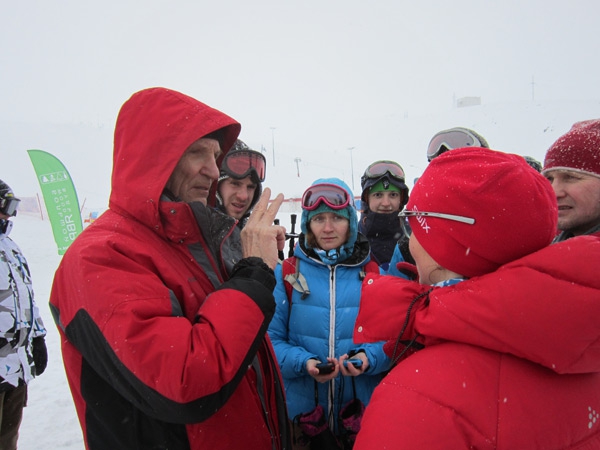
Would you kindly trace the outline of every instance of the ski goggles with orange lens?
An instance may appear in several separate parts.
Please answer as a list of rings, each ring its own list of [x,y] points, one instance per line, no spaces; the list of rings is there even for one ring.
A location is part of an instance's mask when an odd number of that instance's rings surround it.
[[[266,171],[266,160],[262,153],[250,150],[241,150],[226,154],[224,159],[221,168],[228,176],[238,179],[242,179],[248,176],[254,171],[258,177],[260,182],[264,182]]]
[[[18,208],[18,206],[21,200],[15,197],[5,197],[0,199],[0,213],[1,213],[7,216],[15,216]]]
[[[378,178],[388,174],[394,178],[398,179],[404,182],[405,178],[405,174],[402,168],[396,163],[392,161],[384,160],[380,160],[382,161],[377,161],[368,166],[365,172],[364,176],[367,178]]]
[[[309,211],[313,211],[322,203],[334,210],[340,210],[345,208],[350,205],[353,201],[348,192],[338,185],[326,183],[322,183],[309,187],[304,193],[302,197],[302,208]]]
[[[458,148],[469,147],[480,147],[484,146],[480,139],[466,129],[451,129],[453,130],[442,131],[436,134],[431,140],[428,147],[427,154],[428,162],[446,151]]]

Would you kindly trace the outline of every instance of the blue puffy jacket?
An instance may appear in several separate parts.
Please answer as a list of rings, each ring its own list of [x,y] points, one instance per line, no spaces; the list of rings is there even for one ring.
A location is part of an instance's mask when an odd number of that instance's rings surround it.
[[[282,266],[278,265],[275,272],[277,283],[274,293],[276,304],[276,311],[268,330],[280,365],[286,391],[288,411],[290,418],[314,409],[314,379],[306,371],[306,361],[312,357],[325,362],[327,357],[338,357],[351,351],[362,349],[366,354],[370,364],[366,373],[354,378],[357,396],[365,405],[369,402],[372,392],[390,366],[390,361],[383,351],[383,343],[355,345],[352,338],[354,324],[358,313],[364,265],[369,261],[369,243],[363,235],[358,234],[353,254],[342,262],[332,266],[322,262],[312,250],[305,247],[302,234],[294,252],[300,272],[307,281],[310,294],[301,300],[301,293],[293,289],[291,308],[287,295],[282,273]],[[352,377],[339,376],[329,382],[318,384],[318,399],[326,412],[336,418],[341,407],[353,398]],[[337,429],[337,419],[333,426]]]

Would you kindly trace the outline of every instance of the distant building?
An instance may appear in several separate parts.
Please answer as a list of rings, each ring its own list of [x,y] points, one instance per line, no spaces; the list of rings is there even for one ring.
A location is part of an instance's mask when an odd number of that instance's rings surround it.
[[[468,97],[463,97],[456,100],[456,106],[459,108],[463,107],[476,106],[481,105],[481,97],[477,97],[472,96]]]

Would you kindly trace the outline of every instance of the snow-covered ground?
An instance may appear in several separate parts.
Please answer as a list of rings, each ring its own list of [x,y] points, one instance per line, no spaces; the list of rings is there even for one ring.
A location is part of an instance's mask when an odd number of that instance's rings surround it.
[[[48,305],[48,301],[54,272],[60,261],[49,222],[38,217],[19,214],[13,220],[14,226],[10,236],[21,248],[29,262],[32,273],[36,301],[43,317],[48,332],[46,340],[49,356],[48,366],[45,372],[30,383],[28,405],[25,409],[18,444],[20,450],[45,449],[65,449],[80,450],[84,448],[82,435],[62,363],[59,334],[54,324]]]

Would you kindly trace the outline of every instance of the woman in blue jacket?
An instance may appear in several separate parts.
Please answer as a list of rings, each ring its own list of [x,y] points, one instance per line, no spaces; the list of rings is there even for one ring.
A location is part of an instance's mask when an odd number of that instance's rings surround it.
[[[336,178],[317,180],[306,190],[302,198],[301,233],[292,258],[285,260],[276,270],[277,285],[275,289],[276,313],[268,329],[281,370],[285,385],[289,418],[315,410],[315,392],[333,433],[339,436],[339,410],[356,397],[366,406],[375,387],[390,366],[390,361],[383,351],[383,343],[356,345],[352,339],[353,328],[359,309],[361,286],[365,271],[378,271],[377,264],[370,262],[370,250],[368,240],[357,231],[358,220],[351,190],[344,182]],[[361,366],[345,362],[349,358]],[[322,362],[329,367],[317,368]]]

